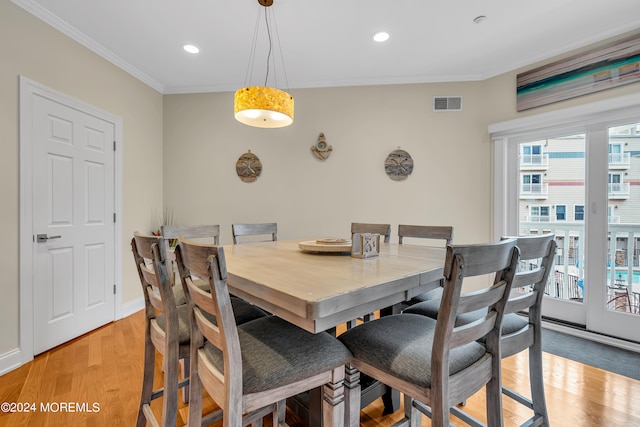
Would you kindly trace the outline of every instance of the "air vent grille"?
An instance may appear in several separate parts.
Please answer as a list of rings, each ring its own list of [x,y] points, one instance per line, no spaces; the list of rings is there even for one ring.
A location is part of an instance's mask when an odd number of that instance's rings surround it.
[[[433,108],[434,111],[462,111],[462,97],[458,96],[451,96],[447,97],[443,96],[444,97],[434,97]]]

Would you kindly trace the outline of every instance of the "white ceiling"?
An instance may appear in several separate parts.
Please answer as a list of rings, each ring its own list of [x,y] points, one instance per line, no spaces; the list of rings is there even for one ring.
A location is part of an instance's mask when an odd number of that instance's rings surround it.
[[[318,87],[481,80],[523,67],[598,41],[640,28],[640,0],[400,0],[275,0],[273,7],[287,76],[285,83],[279,56],[275,68],[279,81],[269,83],[283,89]],[[162,93],[180,93],[233,91],[245,85],[264,84],[267,45],[256,47],[253,79],[246,79],[252,42],[259,11],[264,10],[255,0],[11,0],[18,5],[104,57]],[[387,42],[380,44],[372,41],[372,35],[382,29],[392,35]],[[198,45],[201,50],[198,55],[187,54],[181,47],[187,43]],[[265,41],[267,34],[262,17],[259,38]],[[482,24],[474,24],[473,19],[481,15],[488,17]]]

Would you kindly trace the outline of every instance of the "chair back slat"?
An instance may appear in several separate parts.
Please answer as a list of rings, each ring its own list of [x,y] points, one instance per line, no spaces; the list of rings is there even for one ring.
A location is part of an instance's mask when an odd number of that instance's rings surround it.
[[[207,280],[209,276],[209,267],[208,258],[210,255],[217,256],[218,254],[217,250],[213,252],[212,248],[222,248],[192,241],[183,238],[184,244],[181,250],[179,250],[180,244],[176,247],[176,260],[179,252],[181,255],[183,265],[186,269],[185,273],[190,277],[194,277]],[[223,270],[219,273],[224,275],[220,280],[226,280],[226,266],[223,266]],[[188,251],[184,250],[186,246],[189,250]]]
[[[165,225],[161,226],[161,234],[166,239],[176,239],[180,237],[188,239],[213,238],[213,243],[217,245],[219,244],[220,229],[220,225],[211,225],[196,225],[192,226],[176,225],[170,225],[172,226]]]
[[[458,314],[467,313],[482,309],[490,306],[498,302],[503,297],[505,286],[508,284],[503,280],[498,283],[488,288],[481,290],[460,295],[457,312]]]
[[[198,327],[206,339],[218,348],[222,348],[224,344],[223,343],[223,337],[218,326],[210,321],[205,315],[206,310],[202,310],[197,304],[194,308],[194,318]]]
[[[390,242],[391,228],[390,224],[359,223],[351,223],[351,232],[352,238],[355,233],[367,233],[380,234],[384,239],[385,244]]]
[[[452,244],[453,238],[453,226],[436,226],[410,225],[400,224],[398,227],[398,232],[399,244],[403,244],[404,237],[440,240],[444,240],[446,245]]]
[[[233,243],[236,244],[242,243],[241,242],[240,236],[248,236],[271,235],[271,241],[277,241],[277,223],[256,223],[254,224],[232,224],[232,229]]]
[[[134,254],[136,254],[140,257],[150,262],[153,257],[153,253],[151,247],[154,244],[160,242],[160,237],[158,236],[144,235],[138,232],[134,233],[135,246],[135,250]]]
[[[495,312],[490,312],[481,318],[475,321],[453,329],[450,343],[450,347],[453,348],[458,347],[477,340],[487,335],[495,325],[496,317],[497,317]]]
[[[519,288],[527,286],[532,286],[543,279],[546,274],[545,267],[538,267],[532,270],[524,271],[519,271],[514,279],[513,288]]]
[[[150,287],[148,287],[148,294],[149,300],[152,306],[157,310],[163,312],[165,311],[165,307],[159,292]]]
[[[512,251],[506,250],[499,242],[486,244],[462,246],[458,245],[453,246],[449,245],[447,249],[447,257],[452,257],[458,254],[464,261],[464,265],[460,266],[464,271],[464,277],[469,277],[490,274],[497,271],[501,271],[505,265],[509,265],[512,255]],[[445,279],[449,278],[454,270],[452,269],[453,263],[445,263]],[[479,247],[482,252],[482,256],[478,256]]]
[[[154,288],[158,288],[159,286],[159,281],[155,273],[155,271],[150,268],[146,265],[143,264],[139,266],[143,277],[146,283]]]
[[[537,295],[533,292],[526,292],[528,293],[509,298],[505,310],[505,314],[512,313],[517,313],[521,311],[525,310],[529,308],[535,304]]]

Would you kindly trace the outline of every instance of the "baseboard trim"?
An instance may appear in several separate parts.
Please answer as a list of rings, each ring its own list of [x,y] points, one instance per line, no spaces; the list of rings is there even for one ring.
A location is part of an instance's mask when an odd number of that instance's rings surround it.
[[[20,350],[21,349],[17,348],[1,355],[0,356],[0,376],[1,376],[15,369],[19,368],[22,364],[22,355]]]
[[[141,310],[145,308],[144,298],[138,298],[126,303],[122,304],[121,311],[121,317],[119,318],[124,318],[136,313]],[[115,319],[118,320],[120,319]]]
[[[564,325],[553,321],[543,320],[542,323],[542,327],[554,331],[604,344],[623,349],[635,352],[640,353],[640,343],[620,339],[589,331],[583,328],[579,328],[571,325]]]

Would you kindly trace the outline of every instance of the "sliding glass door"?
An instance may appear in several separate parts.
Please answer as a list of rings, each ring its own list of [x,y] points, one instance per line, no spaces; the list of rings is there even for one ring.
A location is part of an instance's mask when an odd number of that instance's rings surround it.
[[[605,277],[599,281],[601,287],[600,294],[605,296],[598,301],[604,309],[601,320],[602,326],[601,331],[610,335],[617,335],[627,324],[639,326],[640,310],[640,267],[639,263],[640,241],[640,121],[607,127],[608,148],[607,165],[607,205],[606,258],[603,264]]]
[[[562,114],[555,125],[548,126],[550,113],[541,121],[545,126],[536,127],[536,120],[528,127],[515,123],[495,125],[498,131],[492,133],[495,146],[496,173],[494,186],[496,203],[494,227],[497,235],[554,233],[558,247],[553,268],[546,287],[543,316],[582,326],[588,330],[640,343],[640,96],[632,108],[609,111],[601,115],[589,114],[585,117]]]
[[[518,170],[520,185],[518,193],[518,235],[554,233],[556,237],[557,249],[554,267],[545,291],[548,302],[544,303],[545,315],[574,323],[584,324],[586,320],[586,312],[584,304],[584,290],[585,194],[585,133],[568,134],[554,133],[540,139],[519,143]],[[529,184],[535,176],[536,184]],[[532,156],[532,151],[538,154]]]

